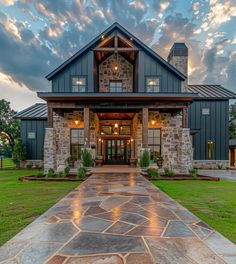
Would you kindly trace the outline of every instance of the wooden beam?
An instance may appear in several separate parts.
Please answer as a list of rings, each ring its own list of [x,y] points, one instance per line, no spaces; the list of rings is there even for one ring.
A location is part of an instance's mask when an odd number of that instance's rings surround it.
[[[112,47],[103,47],[99,48],[95,48],[94,51],[99,52],[116,52],[114,51],[121,52],[136,51],[138,51],[138,49],[134,47],[127,48],[123,48],[117,47],[118,48]]]
[[[142,146],[143,148],[147,148],[148,146],[148,108],[146,107],[145,106],[142,110]]]
[[[88,147],[86,148],[90,147],[90,115],[89,111],[90,112],[89,108],[84,108],[84,137],[85,147]]]
[[[48,107],[48,128],[53,128],[53,108],[52,107]]]

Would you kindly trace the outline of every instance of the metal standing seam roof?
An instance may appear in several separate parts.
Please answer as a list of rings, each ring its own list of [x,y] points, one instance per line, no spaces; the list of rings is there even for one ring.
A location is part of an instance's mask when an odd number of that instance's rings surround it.
[[[48,116],[47,104],[41,103],[36,103],[36,104],[29,107],[17,113],[14,117],[22,119],[46,119]]]
[[[206,98],[218,99],[216,98],[234,99],[236,98],[236,94],[231,91],[226,89],[220,85],[188,85],[188,91],[194,93],[198,93],[198,94],[200,98],[199,99],[205,98],[208,99]]]

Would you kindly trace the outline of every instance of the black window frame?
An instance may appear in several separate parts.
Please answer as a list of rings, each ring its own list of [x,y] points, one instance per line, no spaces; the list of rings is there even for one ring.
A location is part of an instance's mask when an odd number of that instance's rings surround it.
[[[85,143],[84,132],[84,128],[71,128],[70,131],[70,155],[73,156],[72,149],[75,145],[78,149],[79,152],[80,151],[82,150],[79,150],[80,147],[80,149],[83,148]],[[82,144],[76,143],[72,143],[72,131],[73,131],[75,130],[79,130],[83,131],[83,142]],[[78,156],[77,154],[77,158],[79,158]]]
[[[150,150],[151,156],[152,154],[152,152],[155,151],[152,147],[159,147],[159,151],[160,149],[159,153],[161,156],[161,144],[162,142],[161,131],[162,133],[161,128],[148,128],[148,147]],[[151,130],[159,130],[160,132],[159,131],[160,135],[160,142],[161,143],[157,144],[152,143],[154,144],[149,144],[149,131]],[[157,137],[153,137],[153,139],[155,138],[159,138]]]
[[[150,76],[145,76],[145,88],[147,93],[160,93],[161,91],[161,76],[159,75],[148,75]],[[159,79],[159,84],[158,88],[159,87],[158,91],[148,91],[148,87],[152,86],[154,87],[157,85],[148,85],[148,79]]]
[[[109,92],[112,93],[122,93],[123,91],[123,84],[122,80],[109,80]],[[116,91],[118,90],[114,91],[111,91],[111,85],[110,87],[111,83],[121,83],[121,91]],[[115,87],[116,89],[118,88],[116,87]]]
[[[71,92],[74,93],[86,93],[87,91],[87,75],[71,75]],[[80,79],[84,78],[85,80],[85,84],[83,85],[73,85],[73,78],[79,78],[77,79],[82,78]],[[82,87],[84,87],[85,88],[83,92],[81,91],[73,91],[73,87],[79,87],[77,88]]]

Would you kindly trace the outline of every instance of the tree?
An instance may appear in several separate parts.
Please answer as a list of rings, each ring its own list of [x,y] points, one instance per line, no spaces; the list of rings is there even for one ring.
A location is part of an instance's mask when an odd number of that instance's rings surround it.
[[[230,106],[230,107],[229,128],[229,138],[231,139],[235,139],[236,137],[236,103],[235,103]]]
[[[16,113],[15,111],[11,109],[10,104],[11,103],[3,99],[1,99],[0,102],[0,141],[2,145],[10,145],[11,148],[13,148],[15,144],[15,140],[19,138],[20,132],[20,130],[19,121],[13,117]]]
[[[25,160],[26,158],[26,151],[25,147],[22,143],[21,139],[17,139],[19,140],[16,142],[14,146],[12,155],[13,161],[16,165],[17,168],[21,167],[20,166],[20,162]]]

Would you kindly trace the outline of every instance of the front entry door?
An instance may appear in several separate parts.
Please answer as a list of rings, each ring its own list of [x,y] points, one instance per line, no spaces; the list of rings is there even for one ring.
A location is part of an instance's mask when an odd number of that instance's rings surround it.
[[[107,139],[106,141],[105,139],[106,153],[106,163],[111,164],[123,164],[127,163],[127,140],[121,139]]]

